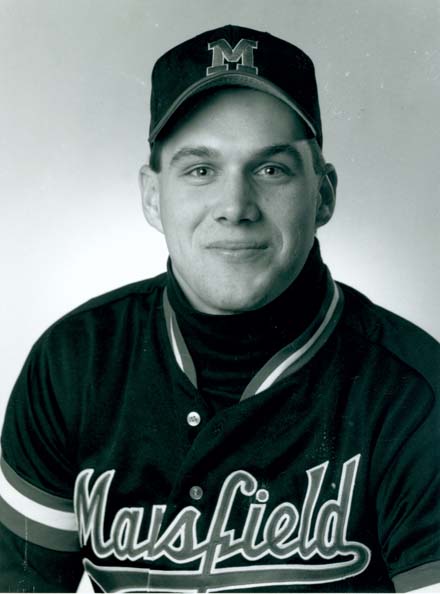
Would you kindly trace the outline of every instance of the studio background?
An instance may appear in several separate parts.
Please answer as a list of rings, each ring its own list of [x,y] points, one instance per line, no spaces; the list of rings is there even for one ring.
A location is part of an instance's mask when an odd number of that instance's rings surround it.
[[[175,44],[206,29],[232,23],[267,30],[302,47],[315,61],[320,94],[326,158],[335,164],[339,175],[338,202],[333,221],[319,233],[323,255],[335,278],[352,285],[382,305],[410,319],[440,338],[438,295],[440,207],[439,195],[440,11],[438,0],[368,0],[241,0],[74,0],[0,0],[0,251],[1,257],[0,420],[13,383],[33,342],[58,317],[90,297],[165,270],[166,254],[164,239],[143,220],[136,171],[147,158],[148,102],[151,67],[158,56]]]
[[[33,342],[58,317],[90,297],[165,270],[166,254],[164,239],[147,225],[142,216],[136,171],[147,157],[149,76],[155,59],[171,46],[206,29],[232,23],[267,30],[300,46],[314,59],[319,84],[326,158],[336,165],[339,176],[338,203],[333,221],[319,233],[324,257],[335,277],[363,291],[373,300],[410,319],[440,338],[439,303],[439,150],[440,56],[439,52],[440,4],[435,0],[368,0],[241,0],[74,0],[0,0],[0,251],[1,257],[0,420],[14,381]]]

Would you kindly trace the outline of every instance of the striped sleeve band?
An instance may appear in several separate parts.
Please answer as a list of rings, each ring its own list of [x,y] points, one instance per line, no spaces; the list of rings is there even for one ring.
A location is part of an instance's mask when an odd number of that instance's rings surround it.
[[[1,455],[0,460],[0,520],[6,528],[27,541],[49,549],[60,551],[70,552],[79,550],[79,543],[76,518],[73,509],[73,501],[58,497],[43,491],[21,478],[7,463]]]

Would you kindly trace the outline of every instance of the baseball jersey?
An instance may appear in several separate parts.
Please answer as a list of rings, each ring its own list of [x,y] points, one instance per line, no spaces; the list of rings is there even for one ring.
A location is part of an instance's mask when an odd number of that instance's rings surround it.
[[[232,405],[213,410],[199,392],[194,364],[167,294],[167,274],[97,297],[56,322],[35,344],[19,377],[9,403],[3,431],[0,483],[0,518],[2,526],[0,589],[73,590],[84,567],[97,591],[215,592],[392,591],[402,585],[423,586],[440,579],[439,433],[439,351],[435,341],[418,328],[374,304],[354,290],[327,277],[322,303],[311,322],[293,341],[279,351],[258,371]]]

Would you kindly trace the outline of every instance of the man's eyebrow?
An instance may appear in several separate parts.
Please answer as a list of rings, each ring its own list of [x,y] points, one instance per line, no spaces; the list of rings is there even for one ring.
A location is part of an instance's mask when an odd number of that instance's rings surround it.
[[[170,166],[173,166],[181,160],[188,157],[207,158],[214,158],[220,155],[219,151],[209,148],[205,146],[184,146],[177,151],[172,157],[170,161]]]
[[[279,154],[286,154],[292,157],[300,164],[304,161],[301,153],[294,145],[290,144],[275,144],[263,148],[255,153],[252,157],[257,160],[269,158],[275,156]]]
[[[274,144],[262,148],[253,153],[250,158],[252,160],[263,160],[281,154],[286,154],[294,158],[297,163],[301,164],[303,160],[301,153],[293,144]],[[177,151],[172,157],[170,161],[170,166],[174,166],[180,161],[186,158],[196,157],[205,159],[216,158],[220,157],[220,151],[204,146],[184,146]]]

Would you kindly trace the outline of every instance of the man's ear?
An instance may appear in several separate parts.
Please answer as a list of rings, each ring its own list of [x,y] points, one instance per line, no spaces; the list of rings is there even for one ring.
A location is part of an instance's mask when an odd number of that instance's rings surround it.
[[[158,174],[151,169],[148,165],[143,165],[139,172],[139,183],[142,200],[142,206],[145,218],[146,218],[149,224],[162,233],[163,233],[163,228],[160,213],[160,198]]]
[[[316,217],[316,227],[320,227],[326,224],[331,218],[335,208],[337,180],[337,174],[333,165],[327,163],[320,183],[319,200]]]

